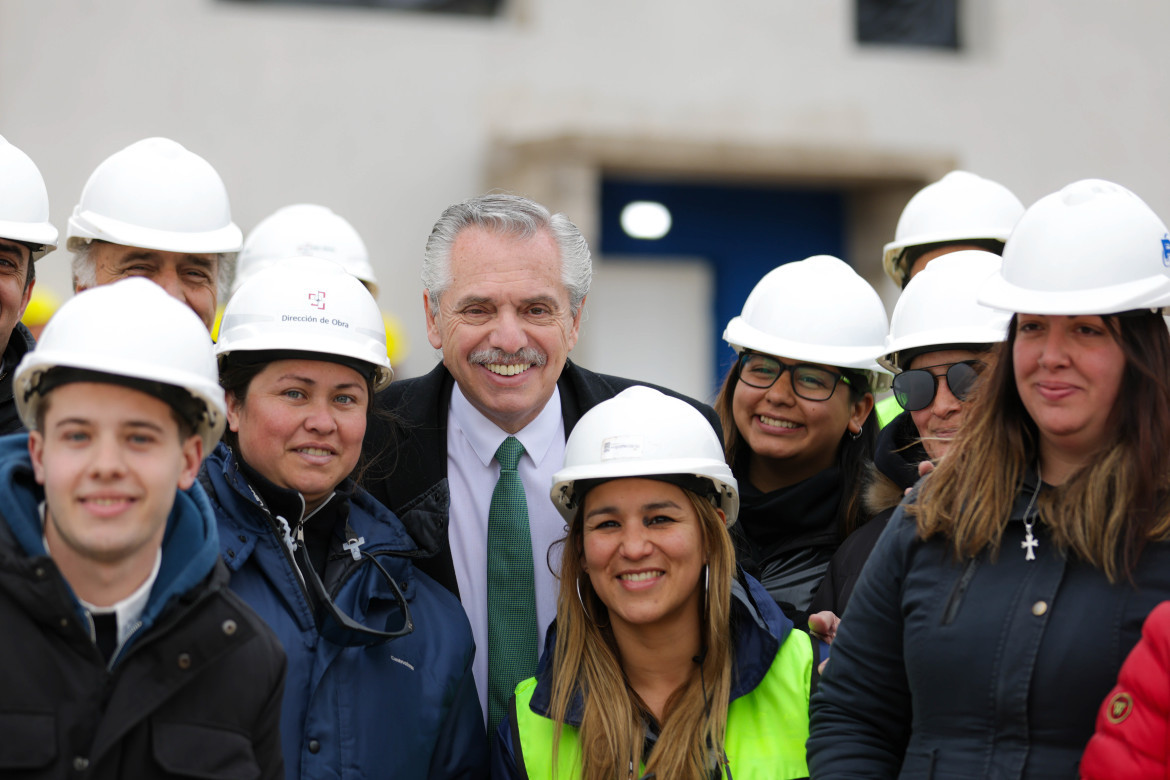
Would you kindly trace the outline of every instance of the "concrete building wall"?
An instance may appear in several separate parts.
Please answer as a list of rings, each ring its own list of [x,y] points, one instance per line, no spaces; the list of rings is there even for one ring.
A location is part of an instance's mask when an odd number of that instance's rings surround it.
[[[1079,177],[1098,176],[1127,184],[1163,215],[1170,215],[1167,132],[1170,127],[1170,71],[1163,58],[1170,6],[1158,0],[976,0],[963,3],[963,50],[957,53],[856,45],[851,0],[512,0],[501,18],[481,19],[371,10],[255,4],[230,0],[3,0],[0,4],[0,133],[32,155],[46,176],[55,223],[62,229],[90,171],[111,152],[147,135],[169,135],[215,164],[229,187],[236,221],[246,230],[280,205],[301,201],[324,203],[353,222],[370,246],[382,288],[380,303],[402,318],[414,349],[399,376],[424,372],[435,360],[422,328],[419,256],[430,226],[445,205],[492,187],[509,187],[565,211],[595,237],[598,181],[609,170],[677,177],[844,185],[851,196],[850,263],[879,282],[880,249],[913,189],[957,165],[1004,182],[1027,203]],[[59,250],[38,266],[43,281],[63,291],[68,287],[68,254]],[[588,354],[594,367],[610,346]]]

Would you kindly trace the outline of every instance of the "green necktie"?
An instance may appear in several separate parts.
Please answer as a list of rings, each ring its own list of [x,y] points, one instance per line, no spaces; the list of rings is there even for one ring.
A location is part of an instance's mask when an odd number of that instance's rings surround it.
[[[488,735],[494,737],[496,726],[506,713],[508,702],[517,684],[535,673],[537,662],[537,634],[532,549],[525,492],[517,470],[518,461],[525,448],[515,437],[508,436],[494,455],[502,469],[492,496],[488,517],[487,568],[488,634]]]

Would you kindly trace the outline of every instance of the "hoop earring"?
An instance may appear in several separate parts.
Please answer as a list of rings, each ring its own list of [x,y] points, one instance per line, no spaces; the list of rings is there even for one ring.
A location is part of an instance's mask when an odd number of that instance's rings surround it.
[[[857,440],[862,436],[863,430],[859,429],[857,432],[849,431],[849,434],[852,440]]]
[[[580,586],[580,578],[577,578],[575,582],[577,594],[584,613],[587,618],[594,623],[598,629],[608,627],[609,623],[602,624],[598,622],[596,618],[592,615],[583,598]]]

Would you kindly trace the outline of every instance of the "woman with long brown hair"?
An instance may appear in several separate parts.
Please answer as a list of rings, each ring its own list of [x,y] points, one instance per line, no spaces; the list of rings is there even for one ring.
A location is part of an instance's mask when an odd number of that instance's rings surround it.
[[[737,576],[727,525],[735,521],[739,495],[714,430],[696,409],[648,387],[633,387],[586,413],[566,443],[565,467],[554,478],[553,499],[570,524],[563,552],[557,619],[547,641],[540,673],[518,686],[509,718],[501,724],[493,757],[493,778],[547,777],[601,779],[650,777],[701,780],[716,777],[806,777],[807,706],[814,658],[810,640],[781,615],[759,585]]]
[[[1170,595],[1170,335],[1159,311],[1170,302],[1170,238],[1163,223],[1133,193],[1108,182],[1086,179],[1038,201],[1024,215],[1006,245],[1002,269],[981,288],[980,302],[1015,313],[1000,358],[977,394],[966,423],[946,457],[890,521],[857,585],[814,706],[809,755],[813,777],[1071,777],[1094,727],[1095,713],[1152,608]]]
[[[834,553],[843,540],[869,517],[861,501],[879,430],[872,410],[878,377],[886,372],[875,360],[883,353],[888,324],[882,300],[868,283],[840,259],[823,255],[781,265],[764,276],[748,296],[740,316],[730,320],[723,337],[738,355],[713,405],[721,418],[725,439],[725,456],[741,487],[740,522],[733,532],[737,558],[747,572],[757,577],[790,619],[803,628],[811,601]]]

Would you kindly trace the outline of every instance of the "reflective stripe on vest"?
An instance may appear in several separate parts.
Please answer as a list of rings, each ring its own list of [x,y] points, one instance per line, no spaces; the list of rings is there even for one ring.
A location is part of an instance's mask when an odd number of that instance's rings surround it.
[[[725,747],[732,775],[737,780],[756,778],[783,780],[808,777],[805,746],[809,733],[809,685],[812,674],[813,656],[808,635],[793,629],[778,651],[765,677],[754,690],[730,702]],[[532,712],[530,702],[537,683],[533,677],[517,685],[514,707],[513,733],[519,735],[515,742],[517,767],[531,780],[552,779],[552,747],[555,721]],[[578,780],[581,776],[581,756],[576,727],[565,725],[562,730],[558,754],[556,780]]]

